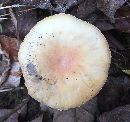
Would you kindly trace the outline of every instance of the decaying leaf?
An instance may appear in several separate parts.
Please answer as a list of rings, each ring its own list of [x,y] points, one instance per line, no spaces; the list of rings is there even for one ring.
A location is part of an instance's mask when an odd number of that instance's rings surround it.
[[[40,115],[40,116],[30,122],[42,122],[43,116],[43,114]]]
[[[2,25],[0,23],[0,33],[2,33],[3,29],[2,30]]]
[[[24,102],[18,105],[13,109],[0,109],[0,121],[3,122],[18,122],[18,120],[19,116],[20,116],[27,111],[25,111],[26,106],[26,102],[28,101],[24,100],[22,101]],[[24,113],[23,111],[24,108]],[[25,114],[24,115],[25,117]]]
[[[127,106],[124,106],[116,108],[109,112],[107,112],[100,116],[99,120],[101,121],[99,122],[130,122],[130,105],[125,105]]]
[[[24,106],[20,108],[17,112],[19,114],[19,118],[25,118],[25,117],[27,113],[27,104],[24,104],[26,105],[22,105]]]
[[[0,35],[0,43],[2,47],[2,49],[6,51],[7,52],[9,56],[11,61],[17,61],[18,59],[17,60],[18,54],[19,46],[18,42],[16,38],[13,38],[2,35]]]
[[[20,80],[22,73],[21,68],[19,62],[14,62],[11,66],[11,70],[10,70],[8,78],[4,84],[4,86],[11,87],[16,87],[20,85]]]
[[[21,0],[18,2],[21,4],[33,6],[37,8],[46,9],[53,11],[62,12],[64,12],[68,9],[74,6],[75,5],[77,5],[79,0],[23,0],[25,1]]]
[[[117,10],[116,14],[115,18],[116,16],[115,26],[116,24],[116,29],[117,29],[123,32],[127,32],[130,33],[130,7],[129,6],[125,6],[123,7],[118,10]]]
[[[129,75],[130,75],[130,70],[122,70],[123,72]]]
[[[18,122],[18,113],[16,112],[12,114],[9,118],[7,116],[7,119],[3,122]],[[5,116],[13,110],[14,109],[0,109],[0,118]]]
[[[96,4],[95,0],[81,0],[80,4],[78,6],[76,16],[81,19],[86,19],[86,18],[88,15],[96,10]]]
[[[58,12],[64,12],[68,9],[76,5],[77,5],[79,0],[50,0],[51,5],[53,6],[53,10],[57,11]]]
[[[54,115],[53,122],[93,122],[95,117],[95,113],[98,111],[97,106],[97,99],[95,98],[91,100],[87,102],[87,103],[82,106],[78,108],[66,110],[67,111],[60,111],[56,110],[54,113]]]
[[[53,120],[53,122],[62,122],[60,121],[65,122],[67,122],[65,121],[70,122],[75,122],[75,119],[77,122],[77,119],[75,113],[76,109],[70,109],[66,111],[59,111],[55,112]]]
[[[128,77],[120,76],[121,77],[117,76],[119,77],[109,77],[108,80],[98,95],[98,106],[101,113],[109,111],[121,105],[128,104],[130,103],[130,92],[129,94],[130,88],[130,79]]]
[[[38,102],[35,100],[31,98],[30,98],[29,102],[27,104],[27,111],[28,121],[31,121],[36,118],[41,114],[40,111],[41,113],[40,109],[40,105],[39,102]]]
[[[15,87],[19,86],[20,82],[21,75],[22,75],[19,62],[15,62],[19,60],[17,58],[18,56],[19,44],[16,38],[13,38],[2,35],[0,35],[0,43],[2,47],[2,49],[6,51],[9,56],[8,59],[9,57],[12,63],[10,67],[11,70],[8,72],[8,75],[6,75],[6,82],[3,84],[6,86],[11,86]],[[1,69],[6,65],[2,64],[1,64]],[[5,64],[8,65],[10,64],[7,61],[6,60]],[[5,59],[1,57],[1,60],[3,60]],[[4,72],[3,69],[1,72],[5,73]],[[8,69],[6,70],[9,70],[9,66]],[[1,55],[2,57],[2,54]]]
[[[10,61],[9,57],[7,53],[1,49],[1,44],[0,47],[0,86],[7,78],[10,67]]]
[[[105,13],[103,14],[105,14],[110,18],[113,23],[114,21],[114,17],[116,10],[120,8],[127,0],[97,0],[97,8],[103,12]]]
[[[0,108],[0,122],[18,122],[18,118],[20,113],[20,109],[22,109],[24,105],[26,105],[29,99],[28,100],[28,96],[27,98],[23,100],[21,104],[19,104],[13,109],[3,109],[1,110]]]
[[[17,30],[19,34],[20,39],[23,40],[23,39],[33,26],[37,23],[38,19],[36,10],[33,10],[32,7],[25,7],[23,8],[18,8],[14,11],[16,11],[16,16],[18,24],[17,27],[18,27]],[[24,12],[19,12],[19,11],[23,11]]]
[[[37,8],[46,9],[52,10],[53,7],[52,6],[50,2],[50,0],[18,0],[19,4],[23,4],[29,6],[33,6]]]
[[[25,36],[36,23],[38,20],[36,11],[35,9],[37,8],[25,6],[24,8],[15,8],[15,13],[14,11],[17,21],[17,31],[18,31],[16,35],[16,29],[12,21],[10,20],[12,19],[6,20],[5,19],[2,23],[3,30],[2,33],[4,35],[6,35],[10,37],[15,37],[19,36],[20,37],[20,41],[21,39],[22,41]]]
[[[109,23],[111,22],[107,20],[109,20],[108,17],[101,12],[100,11],[96,11],[94,12],[87,17],[87,21],[93,24],[97,27],[102,31],[106,31],[109,30],[114,29],[114,27],[112,23]]]

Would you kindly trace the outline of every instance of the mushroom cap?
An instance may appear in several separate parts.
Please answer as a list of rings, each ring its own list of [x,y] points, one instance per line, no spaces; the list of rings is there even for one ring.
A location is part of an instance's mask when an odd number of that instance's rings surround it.
[[[51,107],[56,109],[65,110],[70,108],[74,108],[80,106],[84,103],[89,100],[93,97],[98,94],[105,82],[108,76],[108,72],[111,60],[110,52],[107,41],[99,29],[92,25],[73,16],[66,14],[57,14],[46,18],[37,23],[26,36],[23,43],[21,44],[19,52],[19,59],[25,80],[25,84],[28,90],[28,94],[38,101]]]

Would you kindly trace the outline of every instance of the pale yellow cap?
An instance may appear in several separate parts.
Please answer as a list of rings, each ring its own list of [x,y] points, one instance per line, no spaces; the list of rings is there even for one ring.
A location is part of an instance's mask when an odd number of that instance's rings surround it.
[[[28,94],[38,101],[47,105],[53,108],[59,109],[61,110],[65,109],[74,108],[81,105],[95,96],[100,90],[103,86],[108,76],[108,72],[110,64],[111,58],[110,52],[107,41],[99,29],[92,25],[73,16],[66,14],[57,14],[46,18],[37,23],[26,36],[23,43],[21,44],[19,52],[19,59],[25,80],[25,84],[28,90]]]

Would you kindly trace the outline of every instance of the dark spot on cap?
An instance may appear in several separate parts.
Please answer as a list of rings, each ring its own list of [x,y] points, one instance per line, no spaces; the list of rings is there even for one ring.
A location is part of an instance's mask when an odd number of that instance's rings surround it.
[[[26,68],[27,68],[28,73],[30,76],[34,75],[34,76],[38,74],[36,69],[35,65],[30,62],[31,63],[27,64]]]

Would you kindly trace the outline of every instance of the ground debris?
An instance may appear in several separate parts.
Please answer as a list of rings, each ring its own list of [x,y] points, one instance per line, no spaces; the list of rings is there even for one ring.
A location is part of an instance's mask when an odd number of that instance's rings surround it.
[[[109,111],[119,106],[129,104],[130,102],[130,78],[126,76],[121,76],[117,77],[109,77],[107,82],[104,86],[103,88],[98,95],[98,106],[101,113]]]
[[[0,85],[6,80],[9,72],[10,66],[10,60],[8,55],[5,51],[1,49],[1,44],[0,46]]]
[[[11,61],[11,62],[18,61],[18,56],[19,44],[17,39],[15,38],[8,37],[4,35],[0,35],[0,43],[2,47],[2,49],[6,51],[9,56],[9,57]]]
[[[6,81],[3,85],[3,86],[10,87],[18,87],[20,85],[20,81],[22,73],[21,68],[19,62],[14,62],[11,67],[11,69],[9,73],[8,79]]]
[[[102,122],[130,122],[130,115],[129,117],[130,113],[130,105],[125,105],[127,106],[118,107],[109,112],[107,112],[100,116],[99,121]]]
[[[40,116],[30,122],[42,122],[43,116],[43,114],[40,115]],[[46,122],[48,122],[47,120]]]
[[[93,99],[87,102],[82,106],[78,108],[71,109],[63,111],[61,111],[55,110],[54,115],[53,122],[59,122],[63,121],[61,122],[67,122],[65,121],[70,122],[93,122],[95,117],[95,113],[98,111],[97,104],[97,98],[93,98]]]
[[[127,0],[97,0],[97,8],[103,12],[105,13],[103,14],[105,14],[110,18],[111,22],[114,22],[115,21],[114,17],[116,10],[120,8]]]
[[[115,17],[116,19],[115,23],[116,29],[120,30],[118,31],[126,32],[130,33],[130,7],[128,6],[124,6],[118,10],[117,11]]]

